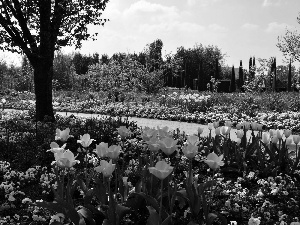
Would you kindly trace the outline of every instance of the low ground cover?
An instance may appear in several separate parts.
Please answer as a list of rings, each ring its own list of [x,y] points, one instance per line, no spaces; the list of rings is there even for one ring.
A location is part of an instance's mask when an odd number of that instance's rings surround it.
[[[298,148],[300,137],[289,130],[263,130],[263,126],[256,123],[238,123],[237,141],[232,141],[228,135],[233,124],[227,120],[223,127],[217,122],[208,124],[210,129],[215,129],[216,137],[202,136],[200,128],[197,135],[187,136],[179,131],[169,132],[167,128],[141,129],[125,120],[80,119],[74,116],[68,117],[57,116],[57,123],[41,122],[35,123],[27,113],[2,113],[0,180],[0,210],[1,224],[96,224],[126,224],[226,224],[233,220],[240,224],[296,224],[300,213],[300,177],[299,164],[300,152]],[[252,143],[246,141],[244,133],[259,130],[258,134],[252,136]],[[288,151],[289,146],[293,141],[296,146],[296,151]]]
[[[233,122],[233,126],[243,121],[256,122],[264,125],[269,129],[290,129],[294,132],[300,133],[300,108],[299,93],[295,92],[289,93],[271,93],[267,92],[259,93],[218,93],[206,92],[198,93],[194,91],[190,92],[176,90],[168,91],[165,90],[155,96],[149,95],[139,95],[135,93],[122,94],[123,98],[119,97],[119,102],[116,102],[114,98],[109,98],[108,93],[84,93],[56,92],[53,103],[55,111],[63,111],[87,113],[94,113],[115,116],[125,116],[150,118],[188,122],[203,124],[215,121],[221,121],[229,120]],[[4,107],[18,109],[27,109],[34,110],[34,94],[26,92],[18,93],[16,91],[2,97],[6,100]],[[34,111],[30,114],[34,115]]]

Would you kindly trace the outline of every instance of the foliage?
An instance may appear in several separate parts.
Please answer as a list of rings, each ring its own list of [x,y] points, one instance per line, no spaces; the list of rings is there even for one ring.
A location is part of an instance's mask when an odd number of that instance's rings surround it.
[[[202,81],[199,90],[203,91],[206,90],[206,84],[210,81],[211,76],[215,76],[216,70],[215,65],[216,59],[222,66],[223,62],[224,56],[221,51],[217,46],[208,45],[210,46],[204,46],[201,44],[197,44],[192,48],[186,49],[182,47],[177,48],[177,52],[176,52],[174,57],[182,60],[181,67],[181,71],[184,71],[183,76],[185,81],[185,85],[190,88],[194,87],[193,86],[193,79],[197,79],[199,75],[199,79]],[[178,83],[177,87],[183,87],[183,82],[178,80],[179,85]],[[199,66],[202,65],[202,68]],[[171,84],[169,80],[169,84]],[[222,70],[221,74],[222,76]]]
[[[278,37],[278,41],[277,46],[279,49],[283,54],[287,60],[298,61],[300,61],[300,50],[299,52],[300,46],[300,35],[297,31],[293,31],[289,30],[286,29],[286,32],[284,36]],[[297,20],[300,25],[300,15],[297,19]]]
[[[123,93],[131,91],[145,92],[149,94],[152,93],[157,93],[163,85],[163,77],[162,70],[154,70],[151,72],[145,67],[137,61],[131,57],[127,56],[123,59],[119,59],[118,61],[111,59],[108,64],[97,64],[89,68],[86,79],[89,85],[88,86],[92,87],[92,90],[99,91],[99,90],[111,92],[118,90],[118,92]]]

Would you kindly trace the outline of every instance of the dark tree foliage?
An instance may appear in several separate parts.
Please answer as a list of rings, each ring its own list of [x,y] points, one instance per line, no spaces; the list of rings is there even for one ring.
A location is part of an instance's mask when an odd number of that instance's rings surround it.
[[[193,87],[193,79],[198,79],[198,89],[202,91],[206,90],[207,85],[210,81],[210,77],[215,75],[219,76],[220,72],[220,62],[223,60],[224,56],[221,51],[218,47],[209,45],[210,46],[204,46],[201,44],[197,44],[192,48],[186,49],[182,47],[177,48],[177,51],[174,57],[177,58],[181,58],[182,60],[181,66],[183,78],[181,83],[181,87],[186,85],[189,89]],[[218,60],[218,68],[216,65]]]
[[[231,82],[230,86],[230,90],[231,92],[235,92],[236,90],[236,83],[235,79],[236,81],[235,76],[235,69],[233,65],[232,67]]]
[[[291,59],[289,65],[288,77],[288,81],[287,85],[288,87],[287,88],[289,92],[293,89],[291,88],[292,82],[292,70]]]
[[[62,46],[73,45],[77,48],[81,47],[82,41],[95,38],[98,33],[90,34],[87,28],[87,24],[102,25],[108,20],[101,18],[102,13],[106,6],[109,0],[6,0],[0,2],[0,43],[1,49],[25,54],[34,70],[34,80],[36,100],[36,119],[42,121],[47,114],[54,122],[54,116],[52,102],[52,90],[53,68],[54,52]]]

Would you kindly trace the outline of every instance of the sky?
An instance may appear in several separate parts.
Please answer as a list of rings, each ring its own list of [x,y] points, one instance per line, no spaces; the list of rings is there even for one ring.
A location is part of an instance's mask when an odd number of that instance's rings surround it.
[[[91,54],[98,52],[100,55],[107,54],[111,57],[114,53],[123,52],[128,53],[141,52],[149,44],[157,39],[161,39],[163,43],[163,55],[170,53],[175,54],[178,47],[192,48],[197,44],[218,46],[222,53],[226,54],[225,61],[226,65],[238,67],[241,59],[244,66],[248,65],[249,57],[254,56],[257,58],[264,58],[277,57],[277,65],[283,64],[283,55],[276,46],[278,40],[278,36],[284,35],[286,29],[300,31],[300,25],[297,21],[297,16],[300,16],[300,0],[294,0],[175,0],[110,0],[103,14],[103,18],[108,18],[110,21],[103,26],[90,26],[90,30],[99,33],[97,41],[92,41],[84,42],[80,52],[84,54]],[[70,53],[76,51],[71,46],[63,49],[63,53]],[[12,58],[16,63],[17,59],[6,53],[0,55],[4,55],[6,59]]]

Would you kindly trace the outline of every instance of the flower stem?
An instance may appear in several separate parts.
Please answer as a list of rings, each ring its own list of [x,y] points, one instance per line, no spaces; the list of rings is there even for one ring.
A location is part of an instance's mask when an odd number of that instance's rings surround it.
[[[163,200],[163,180],[161,180],[161,192],[160,207],[159,214],[160,224],[162,224],[162,219],[161,216],[162,218],[162,214]]]

